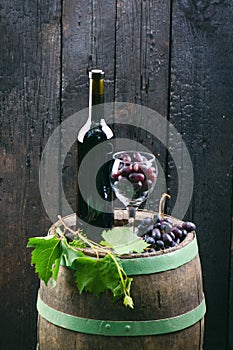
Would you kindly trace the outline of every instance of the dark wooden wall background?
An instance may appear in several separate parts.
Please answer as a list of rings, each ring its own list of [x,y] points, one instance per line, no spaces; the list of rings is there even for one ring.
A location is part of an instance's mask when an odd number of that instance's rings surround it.
[[[233,122],[233,7],[232,0],[73,0],[1,0],[0,5],[0,96],[1,103],[0,130],[0,227],[1,246],[0,253],[0,350],[23,350],[36,349],[36,316],[35,304],[38,285],[38,280],[30,266],[30,251],[26,250],[27,239],[33,235],[45,234],[51,224],[40,199],[38,179],[38,169],[43,148],[56,126],[72,114],[87,106],[88,92],[86,71],[88,67],[97,66],[106,70],[106,100],[135,102],[153,108],[171,121],[182,135],[192,158],[195,179],[193,198],[186,217],[196,222],[203,270],[204,286],[207,302],[205,350],[233,350],[233,273],[231,253],[232,219],[232,144]],[[70,202],[74,203],[74,148],[67,156],[63,177],[64,186]],[[161,149],[161,164],[166,174],[169,190],[175,200],[176,188],[176,171],[174,163],[165,150]],[[182,148],[180,154],[182,160]]]

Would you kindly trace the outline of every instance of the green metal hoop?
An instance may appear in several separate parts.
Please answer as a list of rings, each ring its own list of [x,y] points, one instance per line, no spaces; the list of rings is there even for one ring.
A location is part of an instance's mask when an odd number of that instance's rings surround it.
[[[175,332],[191,326],[203,318],[206,310],[204,295],[201,303],[194,309],[186,313],[174,317],[156,320],[140,321],[119,321],[99,320],[83,318],[64,313],[54,309],[43,302],[38,294],[37,308],[40,315],[49,322],[55,325],[72,331],[89,334],[108,336],[141,336],[165,334]]]

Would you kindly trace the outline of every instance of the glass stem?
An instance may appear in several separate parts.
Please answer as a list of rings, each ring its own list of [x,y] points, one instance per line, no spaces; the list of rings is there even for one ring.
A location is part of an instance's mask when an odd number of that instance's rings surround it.
[[[135,222],[136,212],[136,208],[131,206],[129,206],[127,207],[128,215],[128,226],[133,228],[133,233],[135,230]]]

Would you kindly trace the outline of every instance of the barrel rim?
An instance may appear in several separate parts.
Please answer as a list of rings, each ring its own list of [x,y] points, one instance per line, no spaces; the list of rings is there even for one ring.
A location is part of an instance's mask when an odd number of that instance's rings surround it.
[[[119,258],[124,259],[129,259],[144,258],[162,255],[171,253],[183,248],[184,247],[189,244],[194,240],[196,239],[196,235],[195,231],[191,231],[193,232],[189,232],[187,236],[181,243],[176,246],[168,248],[167,249],[149,253],[135,253],[120,255],[118,255]],[[76,214],[71,214],[62,218],[65,223],[69,226],[69,224],[74,225],[75,225],[76,219]],[[80,249],[82,252],[89,256],[96,257],[96,252],[95,252],[90,248],[83,248],[85,249]],[[49,232],[51,233],[53,232],[53,228],[57,227],[62,226],[61,222],[57,221],[57,222],[53,224]],[[157,213],[155,212],[154,212],[146,210],[140,210],[139,213],[145,213],[143,214],[153,215]],[[177,223],[183,224],[183,221],[168,215],[164,216],[172,219]],[[103,258],[106,254],[107,253],[98,252],[98,256]],[[114,211],[119,212],[128,212],[124,209],[117,209]]]
[[[131,276],[136,275],[152,274],[155,273],[175,269],[185,264],[194,259],[198,252],[197,238],[194,231],[191,231],[180,245],[156,252],[152,253],[135,253],[117,256],[121,259],[122,266],[127,275]],[[100,251],[97,257],[95,252],[90,248],[83,248],[85,249],[80,249],[84,254],[94,258],[102,258],[107,254]],[[76,219],[76,214],[72,214],[64,217],[63,219],[68,226],[75,225]],[[60,263],[63,266],[72,269],[76,269],[70,262],[69,258],[63,256]],[[141,210],[141,215],[154,215],[154,212],[146,211]],[[175,223],[182,223],[182,221],[176,218],[172,218]],[[63,224],[59,221],[52,226],[60,226]],[[118,215],[120,211],[123,216],[126,211],[124,210],[118,210]]]
[[[198,249],[197,240],[195,235],[193,235],[193,239],[181,249],[174,250],[170,250],[169,254],[165,253],[160,255],[150,256],[147,255],[145,256],[128,259],[121,258],[121,263],[124,270],[128,276],[143,275],[157,273],[175,269],[180,267],[194,259],[198,254]],[[75,268],[64,255],[60,262],[61,266],[74,270]],[[94,256],[93,259],[97,259]]]

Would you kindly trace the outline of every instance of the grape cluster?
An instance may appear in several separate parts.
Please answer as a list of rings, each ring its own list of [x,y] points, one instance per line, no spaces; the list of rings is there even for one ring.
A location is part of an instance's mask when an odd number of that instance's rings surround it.
[[[118,168],[117,172],[111,174],[112,181],[115,188],[119,188],[121,189],[128,186],[129,182],[133,185],[134,191],[137,192],[142,193],[147,190],[151,188],[157,176],[155,168],[151,166],[150,162],[143,155],[138,152],[134,152],[131,158],[130,154],[124,153],[120,154],[118,158],[122,163],[121,167]]]
[[[173,247],[177,245],[183,241],[186,237],[188,233],[194,231],[196,228],[195,224],[191,222],[184,222],[181,224],[177,224],[173,223],[171,217],[164,217],[164,219],[161,215],[157,214],[152,218],[146,216],[137,227],[137,235],[143,239],[150,245],[146,251],[149,252],[154,252],[159,250],[168,248]]]

